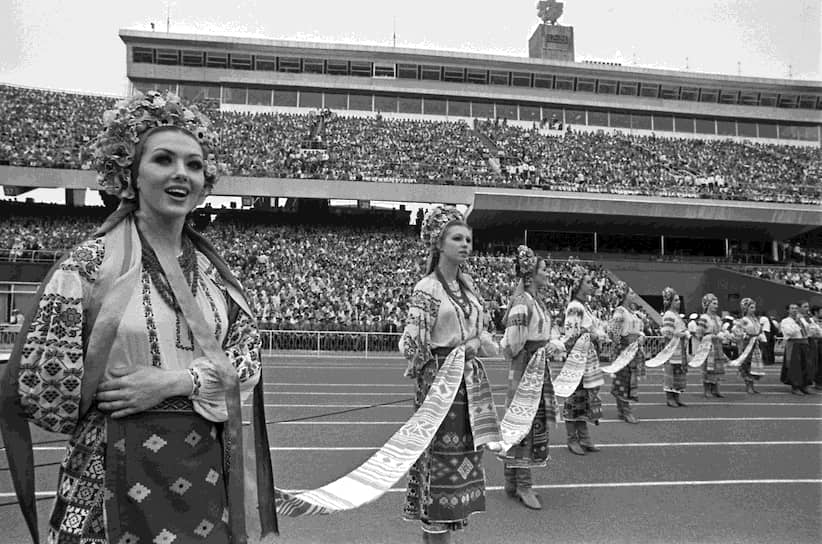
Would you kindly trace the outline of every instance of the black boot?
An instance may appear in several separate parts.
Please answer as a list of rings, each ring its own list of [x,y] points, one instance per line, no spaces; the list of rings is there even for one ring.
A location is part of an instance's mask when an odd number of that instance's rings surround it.
[[[507,464],[504,468],[504,479],[505,481],[504,490],[507,496],[513,498],[516,496],[517,484],[517,479],[516,468],[508,467]]]
[[[583,421],[576,422],[577,434],[579,438],[579,444],[585,452],[598,452],[602,450],[594,444],[590,435],[587,422]]]
[[[574,454],[579,455],[585,455],[585,452],[580,444],[579,439],[577,435],[576,422],[574,421],[566,421],[567,438],[567,442],[569,450]]]
[[[710,397],[712,390],[712,384],[708,383],[703,383],[703,394],[705,398],[710,398]]]
[[[676,402],[676,393],[670,392],[666,392],[666,396],[667,400],[666,403],[668,407],[676,408],[680,405]]]
[[[640,420],[633,414],[631,406],[629,401],[623,401],[623,406],[622,410],[623,414],[623,418],[627,423],[632,424],[637,424]]]
[[[717,384],[712,384],[712,393],[714,397],[719,398],[724,398],[724,395],[721,394],[719,390],[719,383],[715,383]]]
[[[423,530],[423,544],[449,544],[451,540],[449,531],[440,533],[430,533]]]
[[[681,394],[679,393],[674,393],[674,397],[676,404],[680,407],[685,407],[688,405],[681,401]]]
[[[753,381],[750,381],[746,382],[746,392],[752,395],[757,394],[760,392],[755,389]]]

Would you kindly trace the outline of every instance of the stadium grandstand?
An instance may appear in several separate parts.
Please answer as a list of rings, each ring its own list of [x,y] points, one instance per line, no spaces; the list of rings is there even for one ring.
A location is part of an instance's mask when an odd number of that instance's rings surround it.
[[[482,288],[495,311],[505,307],[510,250],[523,241],[555,259],[557,278],[569,261],[581,258],[599,271],[605,309],[609,283],[625,278],[648,303],[646,312],[655,318],[660,289],[670,282],[682,293],[690,312],[709,284],[730,308],[739,295],[737,275],[753,281],[765,310],[782,310],[783,288],[819,291],[820,225],[822,221],[822,86],[818,82],[702,74],[585,62],[532,50],[532,59],[439,51],[120,30],[126,49],[126,71],[132,91],[170,90],[208,110],[221,135],[219,195],[242,197],[250,212],[208,209],[199,216],[202,228],[212,228],[252,290],[261,320],[270,327],[394,330],[404,316],[404,297],[419,274],[418,247],[404,204],[440,202],[465,205],[481,251],[475,262],[490,267],[495,278]],[[68,208],[84,206],[86,190],[97,189],[87,146],[116,98],[3,85],[0,94],[0,180],[8,197],[36,188],[65,188]],[[0,259],[28,264],[25,274],[13,267],[1,280],[9,282],[0,311],[3,319],[24,300],[27,281],[35,285],[47,265],[30,261],[49,260],[88,233],[106,210],[57,212],[9,204],[0,223],[6,243]],[[326,299],[325,288],[363,266],[371,267],[375,284],[362,290],[355,303]],[[304,256],[305,245],[324,248],[328,273],[312,279],[287,274]],[[391,269],[367,263],[370,251],[392,255]],[[331,200],[358,201],[358,210],[329,208]],[[399,203],[400,211],[371,210],[370,202]],[[347,224],[330,232],[322,226],[335,222]],[[331,248],[348,248],[336,257]]]

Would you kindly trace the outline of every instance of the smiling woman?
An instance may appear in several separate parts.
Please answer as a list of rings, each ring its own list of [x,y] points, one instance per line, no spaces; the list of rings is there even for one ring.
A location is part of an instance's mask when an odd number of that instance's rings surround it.
[[[120,205],[92,238],[71,251],[46,277],[0,382],[3,416],[0,422],[17,493],[34,541],[38,542],[30,432],[21,414],[44,429],[73,435],[59,473],[59,489],[49,524],[48,542],[133,542],[188,541],[244,543],[252,522],[263,536],[277,531],[266,427],[250,425],[254,437],[244,441],[240,405],[260,386],[259,331],[241,286],[211,245],[186,225],[186,216],[204,200],[216,181],[215,135],[208,120],[195,109],[184,107],[176,96],[152,92],[122,101],[104,115],[104,129],[92,146],[98,178],[105,191],[120,198]],[[261,394],[255,396],[252,419],[262,413]]]

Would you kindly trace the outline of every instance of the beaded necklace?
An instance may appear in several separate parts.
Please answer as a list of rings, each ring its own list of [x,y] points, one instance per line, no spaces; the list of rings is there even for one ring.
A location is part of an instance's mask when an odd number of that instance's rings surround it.
[[[153,283],[159,294],[169,307],[179,314],[181,310],[155,253],[145,239],[140,235],[142,246],[142,264],[149,274]],[[178,259],[185,278],[191,288],[192,295],[196,297],[199,274],[193,243],[185,236],[182,241],[183,253]]]
[[[472,304],[466,292],[464,285],[458,278],[456,282],[457,286],[456,288],[450,286],[442,274],[442,273],[437,266],[436,273],[437,278],[443,287],[449,297],[460,309],[466,318],[470,318],[472,311]]]

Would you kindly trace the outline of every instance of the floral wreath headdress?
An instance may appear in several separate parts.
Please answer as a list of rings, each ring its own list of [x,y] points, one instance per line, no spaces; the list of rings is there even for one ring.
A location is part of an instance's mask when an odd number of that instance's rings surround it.
[[[520,245],[517,249],[516,260],[518,272],[518,276],[522,278],[531,278],[536,272],[538,263],[538,259],[533,250],[525,245]]]
[[[630,288],[626,282],[621,280],[615,282],[613,289],[614,294],[619,303],[622,303],[629,292]]]
[[[139,93],[116,103],[114,108],[103,113],[103,130],[91,144],[92,162],[94,169],[98,172],[97,179],[105,192],[123,199],[132,199],[136,196],[132,182],[132,169],[140,141],[153,129],[169,126],[184,130],[199,142],[203,150],[205,185],[210,189],[217,181],[217,162],[215,153],[220,139],[208,118],[199,111],[196,106],[186,107],[175,94],[168,92],[149,91],[145,94]]]
[[[677,295],[677,293],[674,289],[670,287],[665,287],[662,292],[663,308],[667,310],[667,309],[671,308],[672,304],[674,300]]]
[[[425,218],[422,224],[420,234],[421,239],[429,249],[436,249],[447,225],[453,222],[460,222],[464,221],[464,217],[462,213],[453,206],[436,206]]]
[[[713,294],[711,293],[707,293],[702,297],[702,301],[701,302],[703,311],[707,311],[708,308],[713,301],[718,301],[717,297]]]
[[[569,296],[572,301],[577,293],[585,277],[589,275],[590,271],[585,267],[576,263],[570,270],[570,291]]]
[[[743,316],[747,315],[749,309],[751,305],[755,304],[755,301],[751,298],[746,297],[741,300],[740,304],[740,308]]]

